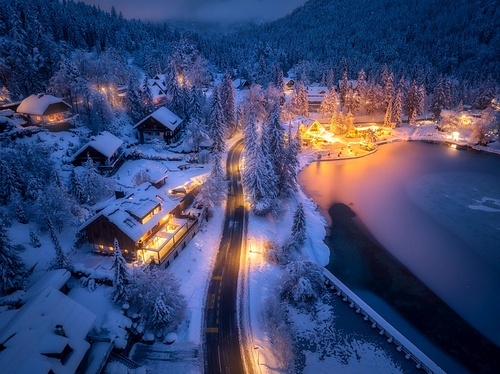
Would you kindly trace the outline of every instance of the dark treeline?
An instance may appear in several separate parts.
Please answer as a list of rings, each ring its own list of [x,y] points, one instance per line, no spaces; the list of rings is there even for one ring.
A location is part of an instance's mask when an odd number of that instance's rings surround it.
[[[437,0],[423,1],[360,0],[355,2],[344,0],[310,0],[302,7],[297,9],[289,16],[268,24],[251,27],[223,37],[215,43],[211,40],[206,41],[206,57],[219,65],[228,67],[239,66],[241,71],[250,70],[248,64],[272,64],[279,62],[285,71],[297,65],[313,80],[319,81],[326,66],[334,68],[339,81],[344,70],[353,79],[362,68],[369,76],[377,74],[386,63],[396,75],[405,75],[410,79],[424,77],[433,78],[441,74],[468,80],[485,80],[490,74],[497,82],[500,75],[500,19],[494,2],[487,0]],[[267,66],[259,66],[263,74]]]

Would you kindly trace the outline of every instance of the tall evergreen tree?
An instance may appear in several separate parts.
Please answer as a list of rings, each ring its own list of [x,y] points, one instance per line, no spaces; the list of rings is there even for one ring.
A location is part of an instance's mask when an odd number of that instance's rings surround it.
[[[348,81],[347,70],[343,72],[342,80],[339,85],[339,98],[341,110],[346,104],[346,99],[348,88]]]
[[[55,257],[50,264],[49,269],[68,269],[70,266],[70,262],[63,250],[58,239],[53,225],[51,220],[47,218],[47,226],[49,231],[49,235],[52,242],[54,246],[55,252]]]
[[[41,247],[41,243],[37,233],[34,229],[30,227],[29,232],[30,242],[32,246],[32,247],[37,248]]]
[[[250,105],[246,118],[246,122],[244,128],[244,141],[245,167],[243,171],[243,183],[247,194],[250,198],[252,206],[256,200],[256,189],[255,191],[258,164],[259,150],[257,127],[255,109]]]
[[[283,185],[282,190],[282,196],[289,196],[297,190],[297,178],[299,167],[298,155],[299,151],[299,145],[295,139],[294,140],[291,133],[291,129],[289,126],[288,140],[287,145],[284,151],[284,159],[282,175],[282,181]]]
[[[300,81],[295,84],[293,94],[292,92],[291,104],[292,110],[295,114],[304,116],[308,116],[308,110],[307,91],[302,82]]]
[[[151,324],[154,330],[159,331],[164,329],[169,326],[172,321],[172,308],[168,306],[165,302],[164,295],[161,291],[156,299],[153,308],[153,312]]]
[[[402,94],[401,90],[398,89],[393,106],[392,113],[392,119],[395,124],[396,127],[400,126],[402,122]]]
[[[129,280],[129,275],[125,260],[122,254],[122,252],[118,241],[115,237],[114,242],[114,247],[113,254],[114,258],[113,263],[114,272],[113,283],[113,302],[119,302],[124,299],[126,299],[127,293],[127,284]]]
[[[391,99],[388,104],[384,118],[384,126],[387,127],[392,127],[392,121],[391,123],[392,113],[392,107],[393,107],[392,103],[392,99]]]
[[[306,237],[306,221],[304,209],[303,204],[299,203],[294,214],[292,227],[291,231],[292,239],[292,244],[298,248],[299,248],[304,244]]]
[[[143,101],[139,92],[137,79],[131,76],[128,85],[125,100],[125,106],[128,114],[134,123],[136,123],[144,117],[145,111],[143,108]]]
[[[222,154],[226,151],[225,136],[226,132],[226,128],[224,120],[224,114],[221,101],[220,92],[220,87],[218,86],[214,88],[213,97],[210,115],[209,120],[209,130],[212,142],[212,153],[217,154]]]
[[[442,109],[445,108],[448,100],[446,94],[445,79],[442,77],[440,77],[436,86],[433,92],[431,106],[430,110],[433,115],[433,117],[436,121],[440,119]]]
[[[15,177],[12,172],[11,168],[7,161],[0,159],[0,205],[6,205],[9,201],[12,196],[19,193],[20,186],[17,182]]]
[[[0,221],[0,293],[5,294],[25,287],[25,282],[26,270],[25,265],[12,246],[9,239],[5,228],[1,220]]]
[[[283,193],[285,182],[285,177],[283,174],[285,153],[284,138],[284,130],[280,120],[280,110],[278,102],[274,101],[271,105],[267,122],[263,135],[264,135],[263,141],[266,142],[265,148],[270,151],[268,155],[270,161],[273,167],[273,172],[276,177],[278,182],[277,189],[279,194]]]
[[[418,88],[415,80],[413,80],[409,90],[408,91],[404,105],[404,109],[405,113],[408,117],[409,125],[415,125],[417,115],[419,107]]]
[[[220,89],[220,95],[221,101],[224,117],[224,121],[228,137],[232,136],[236,130],[235,109],[235,95],[232,78],[227,70],[225,74]]]

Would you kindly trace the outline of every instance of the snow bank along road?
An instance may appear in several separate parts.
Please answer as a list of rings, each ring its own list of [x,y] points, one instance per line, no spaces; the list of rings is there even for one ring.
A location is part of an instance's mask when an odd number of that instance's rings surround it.
[[[243,150],[243,142],[239,141],[229,150],[227,162],[227,172],[229,180],[229,191],[226,209],[224,227],[220,245],[215,262],[208,288],[206,302],[204,319],[205,333],[204,355],[205,373],[244,373],[238,333],[237,299],[239,267],[244,228],[245,211],[239,166],[240,157]]]

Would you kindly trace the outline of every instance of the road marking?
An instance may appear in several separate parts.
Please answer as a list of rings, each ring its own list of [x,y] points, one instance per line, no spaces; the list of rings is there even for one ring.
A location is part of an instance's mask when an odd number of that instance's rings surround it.
[[[206,328],[205,331],[207,333],[218,333],[218,328],[216,327],[212,327],[210,328]]]
[[[222,276],[220,275],[216,276],[213,276],[212,279],[215,280],[222,280]]]
[[[212,309],[214,308],[215,300],[215,294],[210,294],[209,296],[208,305],[208,309]]]

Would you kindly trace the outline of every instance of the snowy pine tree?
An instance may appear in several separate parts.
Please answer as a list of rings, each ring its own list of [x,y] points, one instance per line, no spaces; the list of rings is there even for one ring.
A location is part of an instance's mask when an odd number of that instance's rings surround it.
[[[166,305],[164,298],[164,295],[161,291],[156,299],[154,304],[151,325],[155,331],[160,331],[168,327],[172,320],[172,308]]]
[[[316,300],[320,298],[324,289],[324,277],[321,268],[317,265],[308,261],[296,261],[288,264],[285,269],[281,282],[281,297],[299,308],[310,309],[313,307]]]
[[[24,288],[25,284],[26,269],[25,265],[12,246],[9,239],[5,228],[1,220],[0,221],[0,293],[6,294],[16,290]]]
[[[259,148],[257,128],[256,117],[254,108],[250,106],[249,108],[249,112],[246,117],[246,122],[244,128],[244,144],[245,166],[243,173],[242,179],[245,190],[250,199],[251,205],[255,204],[256,198],[256,191],[255,191],[258,162],[259,152]]]
[[[297,82],[294,87],[294,90],[292,94],[291,103],[292,111],[297,115],[308,116],[308,110],[307,91],[302,82]]]
[[[334,89],[331,89],[329,92],[324,95],[324,98],[320,106],[320,113],[325,116],[330,117],[336,113],[337,107],[337,95]]]
[[[235,94],[233,86],[233,82],[231,79],[229,72],[226,71],[223,81],[220,87],[220,95],[221,103],[223,111],[224,121],[227,133],[228,138],[232,136],[236,130],[235,107]]]
[[[282,194],[285,189],[285,180],[286,176],[284,175],[285,149],[284,141],[285,139],[283,127],[280,120],[280,108],[278,102],[276,101],[271,104],[267,123],[263,131],[263,142],[266,143],[264,148],[269,152],[267,155],[272,166],[272,173],[276,176],[278,195]]]
[[[408,91],[404,105],[404,113],[408,116],[408,120],[410,125],[415,125],[418,111],[419,107],[419,99],[418,88],[415,80],[413,80],[409,90]]]
[[[298,249],[303,246],[306,238],[306,221],[304,209],[303,204],[299,203],[294,214],[292,227],[291,232],[291,238],[292,244]]]
[[[114,241],[113,262],[114,273],[113,282],[113,301],[117,303],[127,298],[127,284],[129,280],[129,276],[127,266],[117,239],[115,237]]]
[[[393,99],[389,100],[384,118],[384,127],[392,127],[392,121],[391,123],[393,106],[392,104],[392,100]]]
[[[30,227],[29,231],[30,243],[33,246],[31,247],[37,248],[41,247],[41,243],[37,233],[34,229]]]
[[[58,269],[68,269],[70,266],[70,262],[63,250],[57,237],[52,221],[49,218],[47,221],[47,226],[49,231],[49,235],[52,242],[54,246],[55,252],[55,257],[50,264],[49,269],[53,270]]]
[[[339,97],[341,111],[344,106],[345,106],[346,102],[346,98],[348,87],[348,81],[347,70],[343,72],[342,80],[339,85]]]
[[[392,119],[396,127],[400,126],[402,122],[402,93],[399,89],[396,95],[392,110]]]
[[[0,205],[5,205],[10,201],[11,196],[15,195],[19,193],[19,185],[16,181],[16,179],[12,172],[10,167],[7,161],[0,159]]]
[[[293,192],[297,191],[297,177],[300,164],[298,160],[298,156],[300,147],[296,140],[292,138],[291,131],[291,127],[289,127],[289,131],[287,145],[284,151],[284,160],[282,172],[282,195],[286,197],[287,196],[291,196]]]

